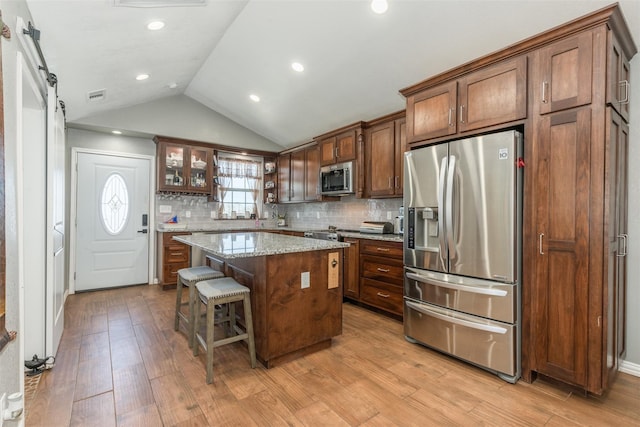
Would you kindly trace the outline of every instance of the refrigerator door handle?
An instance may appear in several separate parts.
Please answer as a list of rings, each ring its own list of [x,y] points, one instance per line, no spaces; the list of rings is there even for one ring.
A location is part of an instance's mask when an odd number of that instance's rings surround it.
[[[405,303],[411,308],[423,314],[442,320],[446,322],[463,326],[478,330],[494,333],[503,334],[507,333],[507,329],[502,327],[483,324],[448,316],[434,311],[427,308],[422,305],[406,300]]]
[[[446,217],[447,239],[449,258],[449,266],[451,265],[451,261],[455,259],[456,255],[456,251],[454,242],[453,207],[453,197],[454,181],[456,162],[456,157],[450,154],[449,158],[447,182],[446,183],[446,202],[445,211]]]
[[[488,289],[474,286],[470,286],[437,280],[438,279],[427,278],[415,273],[407,272],[406,276],[411,279],[436,286],[472,293],[492,296],[503,297],[507,295],[507,291],[496,289]]]
[[[444,213],[445,181],[445,177],[447,165],[447,157],[443,157],[441,160],[440,172],[437,198],[438,206],[438,232],[440,251],[440,257],[444,262],[445,256],[446,245],[445,238],[445,218]]]

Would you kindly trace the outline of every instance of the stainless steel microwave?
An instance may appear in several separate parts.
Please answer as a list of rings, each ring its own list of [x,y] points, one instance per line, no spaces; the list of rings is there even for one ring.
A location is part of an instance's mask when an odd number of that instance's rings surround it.
[[[352,194],[354,193],[353,184],[353,178],[355,174],[354,166],[354,162],[347,162],[338,164],[321,167],[319,179],[320,183],[320,193],[323,195],[339,195]]]

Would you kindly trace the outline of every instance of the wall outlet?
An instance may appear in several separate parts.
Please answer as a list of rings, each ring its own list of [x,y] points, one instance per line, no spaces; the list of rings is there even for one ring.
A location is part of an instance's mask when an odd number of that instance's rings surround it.
[[[387,220],[391,220],[392,218],[393,213],[392,211],[388,211],[387,214]]]
[[[301,275],[301,289],[309,288],[310,286],[310,272],[302,272]]]
[[[211,220],[212,219],[217,219],[218,215],[217,216],[217,211],[212,210],[210,213]]]
[[[300,211],[296,212],[296,216],[299,220],[300,216],[300,212],[298,212]]]
[[[317,219],[320,219],[320,212],[315,213],[317,214]]]
[[[191,211],[187,211],[189,210],[185,211],[185,216],[186,218],[190,218],[191,216]]]
[[[172,211],[172,206],[170,205],[159,205],[159,212],[162,213],[171,213]]]

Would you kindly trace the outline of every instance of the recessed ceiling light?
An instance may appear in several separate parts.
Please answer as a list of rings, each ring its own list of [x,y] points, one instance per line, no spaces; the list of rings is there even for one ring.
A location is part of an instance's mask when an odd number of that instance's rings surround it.
[[[301,63],[297,62],[293,62],[291,65],[292,69],[298,72],[300,72],[304,71],[304,67]]]
[[[120,135],[123,133],[121,131],[117,130],[113,130],[111,131],[113,134]]]
[[[162,21],[151,21],[147,26],[148,29],[151,30],[158,30],[162,29],[165,25],[166,24]]]
[[[178,84],[177,86],[177,83],[173,82],[171,83],[169,83],[168,86],[170,89],[174,89],[177,88]]]
[[[136,80],[140,80],[139,81],[148,79],[149,78],[149,74],[140,74],[136,76]]]
[[[382,14],[386,12],[388,8],[388,4],[387,0],[372,0],[371,4],[371,8],[374,12],[378,14]]]
[[[260,97],[254,94],[250,94],[249,97],[252,101],[258,103],[256,102],[260,102]]]

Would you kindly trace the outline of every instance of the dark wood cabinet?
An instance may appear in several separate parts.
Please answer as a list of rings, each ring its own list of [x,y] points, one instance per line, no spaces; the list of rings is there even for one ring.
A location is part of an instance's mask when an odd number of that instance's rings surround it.
[[[319,169],[320,165],[319,162],[320,152],[318,146],[314,145],[305,149],[305,169],[304,192],[304,201],[315,201],[320,199],[319,190]]]
[[[536,186],[535,201],[537,220],[538,248],[532,306],[535,356],[535,371],[577,385],[586,386],[589,313],[588,315],[589,253],[590,231],[589,225],[591,112],[591,107],[584,107],[580,110],[544,116],[540,119],[536,142],[537,150]]]
[[[360,301],[386,311],[397,316],[402,316],[403,310],[403,270],[402,243],[368,240],[362,240],[360,246],[360,273],[361,277],[360,288]]]
[[[609,201],[605,211],[605,222],[608,226],[606,244],[608,246],[607,253],[606,269],[603,275],[606,279],[605,309],[607,313],[603,327],[606,331],[606,340],[602,357],[606,362],[603,367],[603,388],[606,389],[613,379],[618,369],[620,360],[626,355],[626,309],[628,233],[627,227],[628,221],[628,164],[629,128],[621,115],[611,108],[607,108],[607,130],[606,167],[605,176],[609,177],[605,191],[605,199]]]
[[[401,91],[407,98],[407,142],[413,143],[502,124],[525,118],[527,111],[527,57],[523,55],[514,59],[503,61],[467,74],[457,79],[432,86],[421,84]]]
[[[356,123],[337,129],[314,138],[318,145],[320,152],[320,166],[331,165],[331,164],[340,163],[357,159],[359,155],[358,143],[362,135],[363,122],[356,122]]]
[[[629,120],[630,74],[630,66],[629,59],[625,53],[625,49],[612,31],[608,32],[608,55],[607,62],[609,66],[607,73],[607,103],[611,105],[627,123]]]
[[[157,158],[157,191],[179,192],[209,195],[213,193],[213,161],[214,149],[189,143],[174,139],[161,137],[155,137]]]
[[[524,277],[531,283],[530,294],[525,292],[523,302],[524,317],[523,352],[529,356],[523,360],[523,376],[528,379],[540,374],[577,386],[591,393],[602,394],[609,386],[617,371],[620,358],[624,353],[626,289],[628,127],[622,115],[624,109],[617,100],[618,93],[613,91],[622,74],[628,73],[628,60],[636,51],[626,28],[618,26],[622,21],[618,8],[611,8],[599,24],[570,35],[534,52],[531,145],[528,151],[531,181],[525,189],[532,210],[525,214],[525,236],[538,240],[525,247],[524,256],[531,255],[531,270]],[[617,56],[616,61],[625,71],[611,72],[616,67],[608,61]],[[628,42],[615,44],[618,35]]]
[[[319,140],[320,158],[320,164],[323,166],[347,161],[356,159],[357,151],[357,137],[358,137],[356,129],[351,129],[336,135],[329,136]]]
[[[344,297],[355,302],[374,308],[397,318],[401,318],[403,311],[403,270],[402,243],[378,240],[345,238],[345,242],[351,243],[350,247],[345,249],[344,276]]]
[[[540,114],[544,114],[559,111],[584,105],[591,103],[593,88],[592,84],[593,74],[593,34],[590,30],[580,34],[552,44],[540,50],[537,68],[539,72],[539,79],[533,83],[534,92],[539,91]]]
[[[344,296],[350,298],[358,300],[360,297],[360,281],[359,258],[359,239],[353,238],[344,238],[344,242],[349,243],[349,247],[344,249],[344,260],[343,264],[344,274],[343,273],[344,280],[343,282]]]
[[[177,273],[179,269],[190,267],[190,249],[187,245],[173,240],[173,236],[191,234],[188,232],[166,232],[159,233],[157,255],[157,272],[160,286],[165,290],[176,287],[177,281]]]
[[[314,145],[302,147],[285,153],[281,153],[278,159],[278,201],[281,203],[295,203],[319,200],[318,186],[319,172],[319,168],[318,164],[319,156],[318,145]]]
[[[290,153],[286,153],[278,156],[277,165],[277,175],[278,179],[277,194],[277,199],[278,203],[284,203],[290,201],[290,190],[291,182],[290,178],[291,170],[291,157]]]
[[[400,112],[367,124],[365,131],[365,162],[366,166],[365,181],[365,195],[372,198],[381,197],[400,197],[403,193],[403,167],[404,161],[403,157],[406,150],[406,121],[404,112]]]

